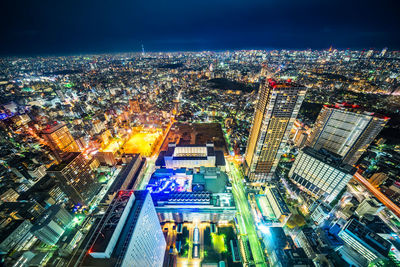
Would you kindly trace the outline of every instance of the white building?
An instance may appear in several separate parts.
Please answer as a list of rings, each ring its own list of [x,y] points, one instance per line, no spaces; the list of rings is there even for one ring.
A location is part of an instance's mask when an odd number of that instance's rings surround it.
[[[375,233],[363,224],[357,220],[353,219],[348,221],[338,235],[344,241],[347,246],[351,248],[363,257],[369,262],[373,261],[377,259],[383,259],[387,258],[389,251],[391,247],[391,243]]]
[[[328,218],[329,214],[329,209],[324,206],[323,204],[319,204],[315,209],[310,215],[311,219],[318,225],[322,224],[325,220],[326,219]]]
[[[289,173],[289,178],[295,183],[304,191],[317,198],[321,198],[321,200],[329,203],[333,201],[353,176],[356,170],[356,169],[349,165],[342,163],[340,157],[326,151],[317,151],[309,147],[304,147],[299,153]]]
[[[384,209],[384,207],[379,201],[374,198],[371,199],[367,198],[368,199],[364,199],[359,205],[355,211],[359,216],[363,216],[366,214],[376,215],[378,213],[382,210]]]
[[[166,248],[166,243],[153,203],[151,196],[147,191],[137,191],[125,190],[118,193],[109,207],[100,223],[94,236],[94,242],[87,255],[83,261],[81,266],[134,266],[161,267],[164,260],[164,255]]]
[[[202,166],[207,167],[224,167],[225,163],[224,156],[222,151],[214,151],[214,143],[208,143],[205,145],[178,145],[174,143],[169,143],[167,151],[164,153],[160,153],[159,158],[156,163],[157,166],[164,167],[172,169],[185,168],[198,168]],[[159,161],[163,161],[162,163],[158,164]]]

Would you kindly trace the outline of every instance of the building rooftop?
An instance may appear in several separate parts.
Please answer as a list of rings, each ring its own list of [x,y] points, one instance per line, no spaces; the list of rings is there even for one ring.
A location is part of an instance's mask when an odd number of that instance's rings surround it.
[[[361,240],[374,249],[382,255],[386,257],[391,247],[391,243],[386,240],[374,232],[369,228],[357,220],[356,219],[352,219],[344,226],[343,231],[350,232],[352,236],[354,236]]]
[[[21,225],[25,222],[25,224],[31,223],[27,220],[12,220],[11,222],[4,227],[0,228],[0,242],[4,241],[7,237]]]
[[[348,164],[343,164],[340,156],[332,152],[328,151],[324,149],[316,150],[310,147],[307,146],[302,149],[304,153],[325,163],[347,174],[349,174],[354,175],[357,169],[352,166]]]
[[[165,161],[165,157],[172,157],[173,160],[207,160],[207,157],[215,157],[215,166],[225,166],[225,160],[223,151],[217,150],[214,149],[214,144],[209,142],[206,144],[201,145],[197,144],[183,145],[173,143],[169,143],[166,151],[161,151],[158,156],[155,165],[159,167],[165,167],[166,165]],[[185,147],[188,148],[199,148],[194,151],[189,150],[185,153],[187,151],[183,151]]]
[[[136,225],[139,215],[149,191],[140,191],[124,190],[119,192],[110,205],[99,224],[98,229],[93,238],[93,244],[90,248],[82,263],[82,266],[118,266],[118,262],[124,257],[127,249],[126,243],[131,237]],[[100,253],[104,253],[109,246],[113,246],[110,258],[94,258],[89,254]]]
[[[337,103],[334,105],[324,105],[325,108],[330,108],[342,110],[357,113],[363,113],[361,114],[372,116],[381,119],[385,120],[389,120],[391,118],[378,113],[370,112],[366,111],[365,109],[358,105],[345,102],[341,102],[343,103]]]
[[[293,82],[291,79],[283,80],[278,80],[280,81],[271,78],[267,80],[267,81],[269,85],[270,86],[274,89],[287,88],[306,88],[303,86]]]
[[[76,158],[82,153],[80,152],[69,152],[67,156],[64,158],[62,162],[56,165],[52,165],[51,167],[47,169],[47,172],[56,172],[61,171],[67,166]]]
[[[45,128],[43,129],[42,129],[41,133],[44,134],[50,134],[56,131],[65,126],[67,126],[63,123],[60,123],[55,121],[51,124],[47,124]]]

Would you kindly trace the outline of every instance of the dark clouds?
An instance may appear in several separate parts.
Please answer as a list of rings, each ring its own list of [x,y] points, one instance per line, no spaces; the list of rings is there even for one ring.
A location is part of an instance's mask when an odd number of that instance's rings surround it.
[[[400,49],[400,37],[398,33],[400,18],[397,13],[400,8],[400,2],[384,0],[378,1],[367,0],[363,1],[341,0],[336,1],[290,0],[207,0],[197,1],[193,0],[177,1],[143,0],[61,0],[57,1],[5,0],[0,5],[1,14],[0,19],[0,53],[5,54],[68,53],[118,51],[140,51],[142,42],[146,49],[156,51],[179,50],[212,50],[262,48],[326,48],[332,45],[339,48],[367,48],[374,47],[378,49],[387,46],[392,49]]]

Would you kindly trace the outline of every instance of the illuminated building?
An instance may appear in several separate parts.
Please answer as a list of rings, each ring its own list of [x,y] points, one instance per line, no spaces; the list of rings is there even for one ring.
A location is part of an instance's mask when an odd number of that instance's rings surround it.
[[[293,165],[289,172],[289,178],[303,190],[317,198],[321,198],[321,200],[329,203],[332,202],[353,176],[356,171],[356,169],[349,165],[342,163],[340,157],[331,152],[322,150],[318,151],[306,146],[299,152]]]
[[[308,135],[306,131],[306,129],[302,128],[297,130],[293,138],[293,140],[295,144],[296,147],[303,148],[306,143]]]
[[[246,175],[249,177],[249,181],[263,183],[271,179],[277,166],[292,127],[298,113],[306,92],[306,88],[290,81],[284,82],[278,82],[269,78],[266,82],[262,82],[259,90],[258,101],[256,106],[245,156]]]
[[[391,247],[391,243],[372,231],[366,226],[355,219],[350,219],[352,220],[348,221],[338,235],[343,240],[346,245],[350,247],[368,261],[370,262],[375,260],[379,258],[383,259],[387,258],[389,251]]]
[[[360,216],[363,216],[367,214],[375,215],[384,209],[384,205],[374,198],[369,199],[368,197],[361,202],[355,211],[356,214]]]
[[[95,174],[93,170],[99,165],[97,159],[86,159],[84,155],[80,152],[71,152],[60,164],[51,166],[47,171],[50,177],[56,179],[57,184],[73,203],[88,204],[92,198],[97,192],[99,185],[95,180]]]
[[[7,202],[0,205],[0,218],[4,219],[8,217],[10,217],[14,219],[15,220],[27,219],[28,220],[33,221],[37,219],[41,216],[44,211],[44,208],[39,204],[35,201],[20,201],[16,202]]]
[[[4,187],[0,189],[0,201],[3,202],[14,202],[18,199],[19,195],[15,190],[11,188],[6,188]]]
[[[161,222],[169,221],[184,222],[200,221],[217,223],[221,221],[229,221],[233,220],[236,210],[232,193],[230,192],[228,179],[227,175],[218,168],[212,167],[200,167],[200,171],[196,172],[190,169],[157,169],[153,174],[148,184],[147,188],[151,193],[157,213]]]
[[[32,227],[31,232],[39,239],[43,242],[49,245],[55,245],[58,241],[65,231],[61,226],[51,219],[53,217],[48,214],[43,217],[40,220],[37,224]]]
[[[28,242],[33,236],[30,231],[32,227],[31,221],[27,220],[13,220],[4,227],[0,227],[0,254],[5,254],[14,249],[17,251],[21,250],[24,246],[24,243]]]
[[[32,233],[39,239],[49,245],[53,245],[57,243],[60,238],[64,233],[67,227],[71,222],[73,220],[73,216],[70,214],[63,208],[59,205],[52,205],[45,213],[41,218],[37,224],[32,227]]]
[[[277,218],[280,222],[285,222],[287,218],[291,215],[290,211],[282,197],[276,188],[271,187],[267,187],[265,190],[265,194],[266,198],[270,205],[274,213],[276,219]]]
[[[329,217],[330,211],[323,203],[317,204],[319,206],[316,206],[314,210],[311,212],[310,216],[316,225],[320,225]]]
[[[178,99],[174,99],[173,102],[174,106],[173,111],[173,115],[178,115],[179,113],[179,107],[180,101]]]
[[[313,229],[309,227],[305,227],[298,233],[295,240],[300,246],[300,247],[304,249],[304,251],[309,259],[313,260],[318,256],[325,254],[329,251],[329,249],[328,245],[323,243],[320,239],[317,234]]]
[[[112,202],[101,220],[93,237],[88,253],[83,260],[80,266],[139,266],[162,267],[164,259],[164,253],[166,249],[166,242],[160,226],[151,196],[147,191],[127,191],[119,191],[119,192]]]
[[[141,157],[140,154],[134,154],[129,157],[125,154],[123,159],[128,161],[115,179],[113,183],[110,187],[107,193],[110,196],[114,197],[117,191],[121,190],[125,190],[136,189],[138,185],[139,181],[137,178],[140,177],[144,170],[146,165],[146,159]],[[111,200],[113,198],[108,198]]]
[[[372,185],[377,187],[384,183],[388,178],[389,178],[387,174],[383,173],[374,173],[368,180],[371,184]]]
[[[49,125],[41,131],[41,135],[45,140],[48,145],[55,154],[56,158],[59,160],[61,160],[63,156],[63,152],[75,152],[79,151],[78,146],[72,136],[67,127],[64,123],[59,123],[55,122],[53,125]]]
[[[133,113],[139,113],[141,111],[139,101],[136,97],[136,99],[130,99],[129,101],[130,111]]]
[[[354,165],[370,144],[383,128],[389,119],[388,117],[383,117],[370,112],[363,111],[357,106],[344,103],[333,105],[324,105],[317,119],[307,142],[308,145],[316,149],[324,148],[339,155],[343,158],[343,162],[352,165]]]
[[[174,143],[169,143],[168,148],[166,152],[160,153],[159,157],[156,163],[157,166],[175,169],[178,168],[198,168],[202,166],[205,167],[218,167],[225,168],[225,160],[222,152],[220,153],[214,150],[214,143],[208,143],[205,145],[178,145]]]
[[[108,152],[110,151],[105,152],[103,151],[99,151],[94,155],[98,161],[102,164],[106,164],[107,165],[112,166],[116,165],[117,162],[115,158],[114,152]]]
[[[46,169],[45,165],[40,165],[36,166],[29,166],[28,170],[27,171],[30,176],[36,181],[42,178],[46,175]]]
[[[65,229],[71,222],[73,219],[73,217],[69,212],[59,205],[52,205],[46,212],[45,216],[49,215],[48,216],[61,227]]]

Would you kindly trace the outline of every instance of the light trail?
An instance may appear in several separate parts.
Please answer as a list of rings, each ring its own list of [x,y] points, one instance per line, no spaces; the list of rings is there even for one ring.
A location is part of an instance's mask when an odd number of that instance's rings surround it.
[[[250,211],[245,192],[243,185],[243,177],[235,165],[231,161],[226,165],[228,165],[229,173],[232,179],[233,188],[232,192],[238,209],[241,217],[242,218],[238,220],[241,233],[247,233],[247,235],[254,261],[257,266],[267,266],[265,259],[264,253],[261,247],[259,239],[257,235],[253,218]]]
[[[367,188],[377,199],[388,208],[394,212],[397,216],[400,216],[400,208],[396,205],[387,197],[376,188],[368,182],[368,180],[363,177],[360,173],[356,172],[353,177],[359,182]]]

